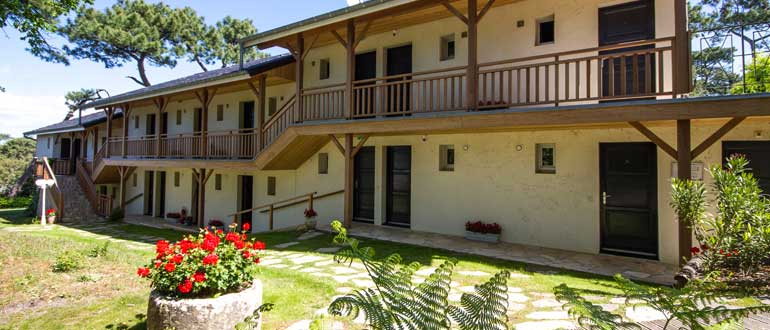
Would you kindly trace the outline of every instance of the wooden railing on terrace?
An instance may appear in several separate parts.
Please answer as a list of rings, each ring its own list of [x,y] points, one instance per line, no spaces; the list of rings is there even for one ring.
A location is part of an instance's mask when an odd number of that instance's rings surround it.
[[[352,87],[352,109],[347,112],[346,85],[340,84],[305,89],[300,93],[301,110],[295,97],[290,98],[260,129],[247,129],[212,132],[196,132],[174,135],[128,137],[125,142],[125,157],[138,158],[251,159],[272,144],[289,126],[302,122],[341,119],[355,119],[452,111],[487,110],[520,106],[576,104],[593,102],[673,96],[676,83],[673,72],[674,38],[671,37],[599,47],[478,64],[478,105],[471,106],[468,95],[467,67],[463,66],[355,81]],[[123,156],[123,142],[121,137],[109,139],[111,157]],[[100,159],[97,155],[93,166],[98,166]]]
[[[98,194],[91,178],[90,172],[87,170],[83,161],[78,159],[76,163],[76,175],[80,186],[95,213],[100,216],[104,217],[108,216],[112,210],[113,200],[111,196]]]
[[[47,159],[54,174],[59,175],[71,175],[71,163],[69,159]]]
[[[274,230],[274,212],[278,210],[301,204],[307,202],[307,206],[306,210],[314,210],[314,202],[321,199],[344,193],[344,190],[340,190],[331,192],[320,195],[316,192],[301,195],[275,202],[255,207],[250,209],[239,211],[227,216],[232,218],[232,223],[239,223],[239,217],[243,214],[255,212],[268,213],[268,227],[270,231]]]

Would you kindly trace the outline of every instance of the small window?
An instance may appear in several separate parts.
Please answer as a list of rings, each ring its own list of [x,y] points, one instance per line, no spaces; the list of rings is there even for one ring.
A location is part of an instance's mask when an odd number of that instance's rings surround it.
[[[536,144],[536,173],[544,173],[551,174],[556,173],[555,160],[555,144]]]
[[[328,153],[319,153],[318,156],[318,174],[328,174]]]
[[[134,128],[137,129],[139,128],[139,124],[140,118],[137,114],[134,118]]]
[[[454,145],[440,145],[440,162],[439,171],[454,171],[455,159],[455,152]]]
[[[222,190],[222,178],[221,174],[215,174],[215,190],[220,191]]]
[[[137,175],[135,172],[132,177],[132,185],[133,187],[137,187]]]
[[[175,187],[179,187],[180,185],[180,172],[174,172],[174,185]]]
[[[270,176],[267,179],[267,195],[270,196],[275,196],[276,194],[276,177]]]
[[[537,21],[537,39],[536,45],[550,44],[555,42],[555,33],[554,16],[553,15],[541,19]]]
[[[221,104],[219,104],[218,106],[217,104],[216,121],[223,121],[224,113],[224,106]]]
[[[440,42],[440,51],[441,49],[440,60],[442,61],[451,60],[455,58],[455,53],[456,49],[455,44],[455,36],[456,35],[452,34],[441,37]]]
[[[319,62],[319,79],[322,80],[329,79],[330,77],[330,63],[329,59],[321,59]]]
[[[268,111],[267,116],[270,117],[277,111],[277,105],[278,101],[277,97],[270,97],[268,100]]]
[[[182,121],[182,112],[181,110],[177,110],[176,113],[176,125],[181,125]]]

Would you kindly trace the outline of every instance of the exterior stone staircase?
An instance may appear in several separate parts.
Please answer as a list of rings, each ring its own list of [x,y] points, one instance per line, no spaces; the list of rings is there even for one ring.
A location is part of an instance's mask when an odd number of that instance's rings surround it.
[[[56,177],[56,178],[64,197],[64,217],[63,222],[72,223],[92,222],[100,220],[100,217],[95,213],[93,209],[81,188],[75,175],[61,175]]]

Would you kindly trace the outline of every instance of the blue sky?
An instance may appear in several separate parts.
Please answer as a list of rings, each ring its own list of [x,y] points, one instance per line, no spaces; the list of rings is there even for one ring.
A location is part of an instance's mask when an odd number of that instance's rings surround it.
[[[124,76],[136,74],[135,63],[128,63],[122,68],[106,69],[100,64],[88,61],[73,61],[70,66],[44,62],[25,51],[26,43],[20,40],[17,31],[7,28],[0,36],[0,86],[6,87],[6,93],[0,93],[0,133],[7,133],[16,136],[21,136],[22,132],[60,121],[66,112],[63,95],[68,91],[83,88],[104,88],[113,95],[141,87]],[[228,15],[238,18],[251,18],[259,31],[263,31],[346,6],[346,0],[216,0],[168,0],[163,1],[173,7],[190,6],[206,19],[207,23],[212,23]],[[151,82],[156,83],[199,72],[200,68],[190,63],[181,62],[173,69],[149,67],[148,75]],[[102,8],[112,5],[114,1],[96,0],[95,7]],[[285,52],[281,49],[273,49],[268,51],[275,54]]]

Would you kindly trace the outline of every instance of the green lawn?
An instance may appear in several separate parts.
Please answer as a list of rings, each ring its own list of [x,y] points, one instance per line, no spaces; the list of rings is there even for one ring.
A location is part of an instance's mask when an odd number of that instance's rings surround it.
[[[174,241],[182,236],[180,232],[123,224],[108,224],[97,227],[73,228],[55,225],[44,231],[20,210],[0,210],[0,266],[3,270],[0,274],[0,329],[145,329],[144,316],[149,288],[148,283],[135,275],[136,268],[153,257],[153,239],[162,238]],[[424,265],[436,266],[450,257],[458,260],[457,270],[480,271],[491,274],[505,268],[518,275],[510,279],[509,286],[518,288],[533,300],[548,298],[554,286],[564,283],[579,289],[598,303],[606,303],[621,292],[610,278],[582,273],[547,268],[415,246],[364,239],[363,246],[374,246],[379,258],[395,252],[401,254],[406,262],[417,261]],[[311,318],[317,310],[326,308],[333,297],[340,294],[336,289],[342,285],[327,277],[318,276],[311,272],[301,272],[298,267],[277,268],[264,266],[259,276],[264,283],[264,302],[274,303],[276,308],[265,316],[265,329],[282,329],[299,320]],[[324,235],[306,240],[283,251],[268,251],[270,256],[264,259],[292,258],[289,254],[301,254],[330,260],[332,255],[313,252],[318,248],[331,246],[331,235]],[[84,256],[84,268],[66,273],[53,273],[50,268],[62,251],[74,251]],[[267,243],[269,249],[277,244],[294,241],[300,233],[293,231],[254,235]],[[457,287],[474,285],[486,280],[486,276],[456,274],[453,278]],[[511,323],[526,321],[524,316],[537,309],[530,304],[523,304],[520,310],[510,313]],[[88,257],[89,251],[104,244],[109,239],[108,254],[97,257]],[[353,329],[361,327],[345,321]],[[332,264],[326,267],[340,266]]]

